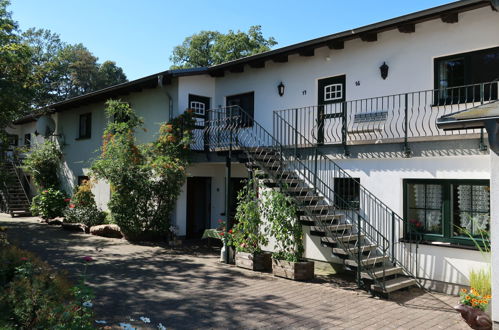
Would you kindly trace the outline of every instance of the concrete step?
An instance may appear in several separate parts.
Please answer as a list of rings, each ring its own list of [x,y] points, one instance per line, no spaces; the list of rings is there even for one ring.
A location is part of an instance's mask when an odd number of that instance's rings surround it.
[[[312,195],[305,195],[303,196],[294,196],[294,198],[301,202],[316,202],[320,201],[324,199],[322,196]]]
[[[376,264],[385,262],[389,260],[389,256],[377,256],[373,257],[361,258],[361,265],[363,266],[374,265]],[[345,265],[352,267],[358,267],[358,261],[353,259],[349,259],[345,260]]]
[[[358,235],[354,234],[356,235],[349,235],[341,236],[337,238],[329,237],[321,237],[321,243],[325,244],[326,245],[335,245],[339,243],[340,242],[353,242],[357,241],[358,237]],[[360,235],[360,236],[361,241],[364,237],[364,235]]]
[[[333,221],[342,219],[344,216],[344,214],[327,214],[325,215],[317,215],[311,216],[305,215],[300,217],[300,220],[309,221]]]
[[[349,251],[351,253],[358,253],[359,249],[359,247],[354,247],[350,248],[347,250],[343,248],[339,247],[336,247],[332,249],[333,254],[345,256],[349,255]],[[360,252],[363,253],[373,251],[377,249],[377,245],[373,244],[369,244],[371,245],[364,245],[360,247]]]
[[[295,194],[299,193],[303,193],[312,192],[314,191],[314,189],[309,187],[302,187],[298,186],[300,187],[289,187],[285,189],[287,192]]]
[[[380,292],[384,293],[388,293],[392,292],[408,287],[412,286],[417,284],[417,282],[414,278],[404,277],[397,277],[397,278],[386,281],[385,280],[384,287],[385,285],[384,290],[379,284],[375,284],[371,285],[371,290]]]
[[[304,206],[300,206],[299,209],[304,211],[315,212],[324,212],[335,209],[335,206],[329,205],[306,205]]]
[[[361,277],[365,279],[376,279],[394,275],[403,274],[404,274],[403,271],[402,267],[391,266],[388,266],[384,267],[380,267],[372,269],[370,272],[361,272]]]
[[[334,232],[339,231],[349,230],[353,227],[352,226],[351,224],[339,224],[335,225],[328,225],[326,226],[329,230]],[[325,232],[324,228],[320,226],[311,226],[310,231],[323,232]]]

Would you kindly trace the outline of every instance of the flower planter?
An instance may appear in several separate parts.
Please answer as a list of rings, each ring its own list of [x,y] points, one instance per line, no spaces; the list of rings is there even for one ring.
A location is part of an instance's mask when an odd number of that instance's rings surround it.
[[[277,276],[300,281],[310,280],[314,278],[314,262],[309,261],[303,262],[291,262],[283,260],[272,259],[272,273]]]
[[[490,316],[486,313],[479,309],[463,304],[460,304],[454,307],[454,309],[459,312],[468,325],[473,329],[478,330],[487,330],[492,329],[492,322]]]
[[[256,253],[236,252],[235,259],[235,263],[237,267],[248,269],[256,271],[270,271],[272,267],[271,254],[266,252]]]

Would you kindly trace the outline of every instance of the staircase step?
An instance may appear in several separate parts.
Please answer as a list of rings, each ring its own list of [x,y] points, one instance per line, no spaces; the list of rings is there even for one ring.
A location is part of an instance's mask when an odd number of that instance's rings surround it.
[[[303,196],[294,196],[294,198],[295,198],[302,202],[317,202],[324,199],[322,196],[310,195],[306,196],[307,195]]]
[[[303,187],[297,186],[299,187],[289,187],[285,189],[287,192],[292,193],[301,193],[308,192],[312,192],[315,190],[312,188],[307,187]]]
[[[323,211],[334,210],[335,208],[335,206],[329,205],[307,205],[303,206],[300,206],[299,209],[302,210],[307,210],[313,212],[319,212]]]
[[[292,179],[276,179],[270,178],[268,179],[263,179],[264,183],[269,183],[276,184],[280,182],[282,183],[291,184],[298,184],[303,183],[303,181],[299,179],[294,178]]]
[[[331,231],[335,232],[336,231],[350,230],[352,227],[352,225],[350,224],[339,224],[335,225],[328,225],[327,228]],[[320,226],[311,226],[310,231],[323,232],[324,232],[324,228]]]
[[[349,235],[341,236],[336,238],[330,237],[322,237],[321,239],[321,243],[328,245],[335,245],[339,243],[340,242],[350,242],[357,241],[358,237],[358,235],[354,234],[356,235]],[[363,239],[364,237],[364,235],[360,235],[360,238]]]
[[[375,264],[385,262],[389,260],[389,256],[374,256],[376,257],[372,257],[362,258],[361,261],[362,266],[375,265]],[[355,267],[358,267],[358,261],[353,259],[348,259],[344,261],[347,266]]]
[[[408,277],[397,277],[397,278],[386,281],[385,282],[385,288],[383,289],[379,284],[375,284],[371,285],[371,290],[380,292],[384,293],[388,293],[412,286],[417,284],[417,283],[416,279]]]
[[[344,214],[327,214],[325,215],[317,215],[311,216],[305,215],[300,217],[300,220],[309,221],[332,221],[342,219],[344,216]]]
[[[348,255],[350,251],[350,253],[357,253],[359,249],[359,247],[351,247],[350,249],[346,250],[340,247],[336,247],[332,249],[333,254],[342,255]],[[373,244],[370,245],[364,245],[360,247],[361,254],[362,253],[369,252],[377,249],[377,245]]]
[[[383,267],[375,268],[370,272],[361,272],[361,277],[365,279],[376,279],[399,274],[403,274],[403,270],[402,267],[390,266],[388,266],[384,268]]]

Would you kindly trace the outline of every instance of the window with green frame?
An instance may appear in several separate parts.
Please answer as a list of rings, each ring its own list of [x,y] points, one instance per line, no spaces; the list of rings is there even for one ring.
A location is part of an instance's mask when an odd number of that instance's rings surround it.
[[[408,224],[405,229],[407,239],[414,239],[415,235],[426,241],[436,241],[467,245],[475,245],[467,233],[471,234],[478,242],[483,237],[488,237],[490,225],[490,185],[489,180],[451,180],[429,179],[405,179],[404,184],[404,216]]]

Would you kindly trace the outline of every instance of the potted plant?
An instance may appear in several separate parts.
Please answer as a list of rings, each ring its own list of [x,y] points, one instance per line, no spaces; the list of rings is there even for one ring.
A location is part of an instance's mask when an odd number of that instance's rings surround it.
[[[263,252],[261,247],[269,243],[261,228],[260,208],[257,193],[257,186],[254,180],[249,180],[243,188],[239,192],[237,198],[238,203],[235,217],[236,223],[233,228],[231,245],[235,248],[236,252],[235,257],[235,262],[236,266],[257,271],[269,271],[271,268],[271,254],[267,252]]]
[[[272,255],[272,273],[277,276],[295,280],[311,280],[314,276],[314,263],[310,261],[304,261],[302,257],[304,251],[302,227],[297,216],[297,210],[296,206],[290,198],[278,190],[273,189],[264,191],[263,197],[262,208],[266,223],[266,231],[272,238],[274,245],[274,252]]]
[[[466,322],[472,329],[481,330],[492,329],[492,322],[490,317],[485,311],[488,307],[491,296],[489,295],[482,295],[477,291],[473,287],[469,291],[463,288],[460,292],[460,304],[454,308],[461,313],[461,315]]]

